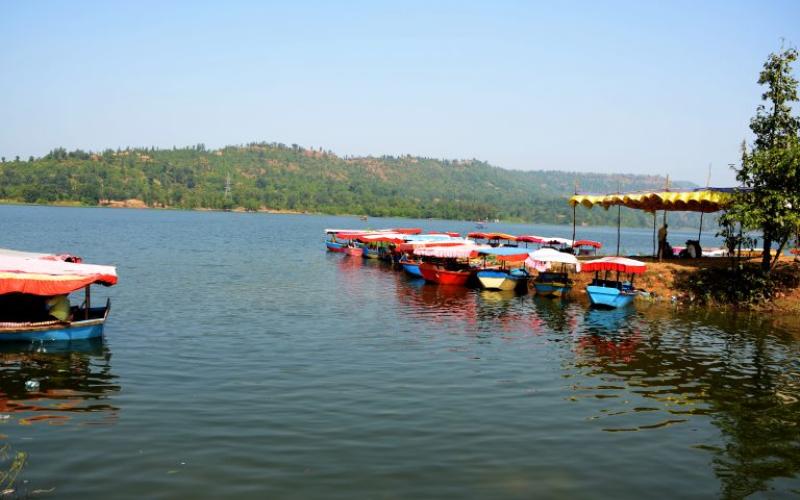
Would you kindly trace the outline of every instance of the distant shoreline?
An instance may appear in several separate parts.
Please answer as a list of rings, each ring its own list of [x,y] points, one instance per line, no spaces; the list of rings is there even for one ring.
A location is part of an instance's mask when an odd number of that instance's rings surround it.
[[[454,220],[464,222],[471,222],[471,219],[445,219],[437,217],[427,218],[419,218],[403,216],[369,216],[361,214],[344,214],[277,209],[272,209],[263,207],[257,210],[248,210],[243,207],[236,207],[229,209],[221,209],[201,207],[195,208],[186,208],[166,206],[148,206],[141,200],[117,200],[95,205],[84,204],[80,202],[68,201],[49,203],[31,203],[5,199],[0,199],[0,206],[21,206],[71,208],[133,209],[138,210],[174,211],[193,212],[214,212],[255,213],[282,215],[310,215],[360,218],[364,217],[381,219],[388,218],[414,220]],[[564,223],[540,222],[520,220],[507,220],[501,219],[497,224],[513,224],[540,225],[564,227],[571,227],[572,223]],[[616,225],[592,225],[583,223],[576,227],[581,228],[610,228],[615,229]],[[686,232],[697,231],[698,227],[675,227],[671,230],[678,232]],[[651,229],[653,226],[636,226],[622,225],[622,229]],[[705,227],[704,232],[713,230]]]

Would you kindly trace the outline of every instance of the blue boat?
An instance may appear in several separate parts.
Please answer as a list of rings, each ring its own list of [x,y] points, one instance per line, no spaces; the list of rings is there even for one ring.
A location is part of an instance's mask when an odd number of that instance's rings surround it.
[[[590,285],[586,288],[590,301],[593,306],[608,308],[619,308],[624,307],[632,303],[638,292],[629,285],[622,282],[604,282],[604,285]]]
[[[548,297],[563,297],[570,293],[574,283],[565,272],[540,272],[533,282],[537,295]]]
[[[343,244],[338,242],[330,241],[326,241],[326,246],[327,250],[332,252],[343,253],[345,250],[346,244]]]
[[[597,307],[608,308],[620,308],[631,304],[639,292],[633,285],[633,278],[635,274],[643,274],[646,269],[645,263],[631,259],[619,257],[606,257],[600,259],[587,262],[583,264],[583,272],[595,272],[595,277],[586,290],[592,305]],[[629,275],[629,280],[620,280],[620,272]],[[608,272],[616,272],[616,279],[608,279]],[[605,276],[601,279],[600,272],[604,272]]]
[[[529,255],[528,250],[515,247],[480,248],[477,253],[484,258],[484,269],[478,271],[477,276],[479,282],[484,289],[493,290],[527,290],[527,286],[531,276],[524,267],[509,269],[507,266],[513,263],[522,263]],[[486,268],[487,258],[500,267]]]
[[[110,311],[110,298],[104,307],[88,309],[88,319],[82,319],[66,322],[56,321],[32,322],[20,323],[15,326],[5,323],[0,323],[0,341],[26,342],[33,341],[72,341],[102,338],[104,329],[104,324]],[[82,314],[84,310],[75,307],[72,311],[74,315]]]
[[[57,255],[20,252],[0,249],[0,337],[0,341],[64,341],[83,340],[102,337],[104,324],[110,311],[110,299],[101,307],[92,307],[90,287],[93,283],[111,286],[117,283],[116,269],[111,266],[90,265],[81,263],[81,258],[70,255]],[[82,289],[85,294],[81,306],[70,306],[68,294]]]

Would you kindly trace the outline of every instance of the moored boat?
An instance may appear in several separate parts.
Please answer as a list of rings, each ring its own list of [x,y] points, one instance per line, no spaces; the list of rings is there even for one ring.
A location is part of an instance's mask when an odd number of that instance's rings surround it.
[[[645,263],[631,259],[619,257],[607,257],[583,263],[582,270],[586,272],[595,272],[595,278],[586,289],[592,305],[597,307],[608,308],[616,308],[628,306],[640,292],[633,285],[633,279],[636,274],[642,274],[646,269]],[[612,280],[608,279],[608,272],[616,272],[616,278]],[[620,273],[627,274],[629,279],[620,281]],[[603,278],[600,277],[600,272],[604,272]]]
[[[452,246],[440,246],[416,248],[414,254],[423,258],[423,262],[418,266],[422,276],[426,281],[442,285],[457,286],[465,286],[478,269],[470,264],[470,258],[477,256],[477,251],[482,248],[471,243]]]
[[[111,286],[117,283],[116,269],[111,266],[90,265],[82,263],[80,258],[67,255],[40,254],[0,250],[0,341],[66,341],[102,337],[104,324],[110,311],[110,298],[103,307],[92,307],[90,285],[97,284]],[[80,306],[70,306],[68,294],[84,289],[84,300]]]
[[[476,253],[484,259],[483,268],[477,272],[477,278],[482,288],[490,290],[526,290],[530,276],[522,264],[528,256],[527,250],[514,247],[483,248]]]
[[[579,272],[581,267],[576,257],[570,253],[561,252],[551,248],[542,248],[531,253],[526,263],[530,267],[540,271],[533,281],[534,288],[537,295],[548,297],[564,297],[569,294],[574,285],[574,281],[568,276],[570,271]]]

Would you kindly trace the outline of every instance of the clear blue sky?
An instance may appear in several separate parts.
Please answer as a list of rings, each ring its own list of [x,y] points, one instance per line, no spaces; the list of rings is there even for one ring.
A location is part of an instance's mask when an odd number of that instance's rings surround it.
[[[628,2],[228,2],[5,2],[0,3],[0,155],[40,156],[56,146],[97,150],[108,147],[188,145],[203,142],[209,147],[263,140],[326,148],[342,155],[409,154],[449,158],[477,158],[505,168],[668,174],[704,184],[709,163],[713,164],[712,184],[733,183],[727,164],[738,160],[740,140],[749,137],[748,123],[759,101],[758,72],[767,55],[782,44],[800,46],[800,2],[677,2],[636,1]]]

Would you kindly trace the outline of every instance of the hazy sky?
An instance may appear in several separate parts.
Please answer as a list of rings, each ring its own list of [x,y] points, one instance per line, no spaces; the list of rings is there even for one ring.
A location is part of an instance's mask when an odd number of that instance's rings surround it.
[[[668,174],[704,184],[709,163],[713,164],[712,185],[733,183],[727,164],[738,160],[740,140],[749,136],[748,123],[760,99],[757,74],[768,54],[785,44],[800,46],[800,2],[667,2],[645,1],[619,2],[322,2],[17,2],[0,0],[0,155],[39,156],[58,146],[96,150],[110,147],[187,145],[202,142],[209,147],[258,141],[293,143],[333,150],[340,155],[407,154],[449,158],[477,158],[505,168]]]

